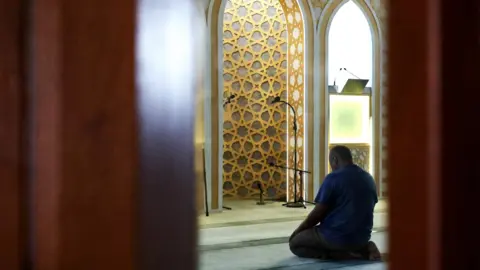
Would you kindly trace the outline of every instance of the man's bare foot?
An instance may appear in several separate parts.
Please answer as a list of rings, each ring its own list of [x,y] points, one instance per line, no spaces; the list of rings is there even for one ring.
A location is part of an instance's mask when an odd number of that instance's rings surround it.
[[[367,245],[368,257],[368,259],[372,261],[376,261],[381,260],[381,254],[378,248],[374,242],[370,241]]]

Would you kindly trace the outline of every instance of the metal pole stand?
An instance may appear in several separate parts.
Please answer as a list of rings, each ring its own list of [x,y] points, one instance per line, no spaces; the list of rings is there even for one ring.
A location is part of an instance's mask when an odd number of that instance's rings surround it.
[[[255,204],[260,205],[265,205],[264,198],[263,199],[264,192],[262,186],[262,184],[261,183],[257,183],[257,186],[259,190],[259,201]]]
[[[291,208],[306,208],[305,202],[306,203],[313,204],[314,206],[315,202],[305,201],[302,196],[298,197],[294,196],[294,201],[285,203],[281,206],[283,206]],[[303,175],[305,173],[309,174],[312,172],[308,171],[302,170],[274,164],[275,163],[269,163],[269,166],[271,166],[282,169],[294,171],[295,174],[299,174],[300,183],[302,186],[300,186],[300,190],[303,191]],[[296,189],[294,188],[294,189],[296,193]]]
[[[289,208],[302,208],[302,207],[306,209],[306,206],[302,197],[297,198],[297,172],[303,171],[300,175],[300,181],[303,181],[302,178],[303,173],[309,173],[309,172],[298,169],[298,164],[297,159],[298,151],[297,140],[298,142],[297,133],[298,129],[297,124],[297,114],[295,108],[291,104],[283,100],[278,96],[272,100],[271,104],[278,103],[282,103],[287,105],[293,112],[293,120],[294,142],[294,168],[283,167],[284,169],[293,170],[294,172],[294,198],[293,202],[288,202],[282,205]],[[281,166],[276,166],[279,167]]]
[[[301,185],[300,190],[303,190],[303,174],[306,173],[312,173],[310,172],[300,170],[298,171],[300,178],[300,183],[302,186]],[[315,205],[315,202],[312,202],[304,200],[303,196],[300,196],[299,201],[301,202],[310,204]]]

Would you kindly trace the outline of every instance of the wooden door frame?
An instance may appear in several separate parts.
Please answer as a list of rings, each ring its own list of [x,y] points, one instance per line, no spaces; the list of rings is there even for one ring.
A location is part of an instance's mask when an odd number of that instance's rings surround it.
[[[33,36],[36,50],[31,66],[36,69],[34,104],[37,134],[34,173],[36,192],[34,217],[35,269],[139,269],[143,270],[158,269],[159,263],[168,268],[195,269],[195,222],[193,178],[193,157],[182,153],[193,153],[193,144],[184,144],[186,138],[193,133],[193,108],[186,106],[178,126],[167,130],[166,136],[155,136],[160,129],[147,129],[154,119],[176,115],[169,111],[160,117],[160,108],[150,114],[134,97],[145,98],[150,88],[163,82],[158,78],[153,85],[138,88],[143,92],[135,92],[134,55],[135,9],[137,2],[133,0],[78,1],[54,0],[35,0],[34,27]],[[413,269],[477,269],[475,233],[480,224],[471,214],[478,212],[476,200],[480,187],[476,170],[480,145],[476,140],[470,140],[478,111],[476,82],[478,57],[479,2],[474,0],[453,1],[443,0],[391,0],[389,19],[389,125],[390,245],[389,268],[394,270]],[[22,79],[19,13],[0,18],[1,49],[7,60],[0,62],[1,103],[5,113],[0,115],[0,142],[5,155],[0,172],[2,177],[1,199],[2,231],[6,237],[0,246],[2,269],[19,269],[23,250],[21,232],[21,185],[25,159],[22,155],[24,104]],[[138,7],[139,18],[148,19],[152,14],[141,14],[147,8],[160,10],[171,3],[145,0]],[[169,179],[167,189],[154,188],[147,196],[136,191],[136,187],[140,178],[140,189],[159,179]],[[181,162],[192,166],[181,174],[164,169]],[[94,139],[75,132],[76,125],[82,125],[95,135]],[[176,0],[179,15],[193,2]],[[137,112],[141,112],[138,126],[142,136],[138,145],[135,131]],[[149,150],[151,145],[156,150],[169,150],[169,160]],[[17,2],[3,2],[7,11],[20,10]],[[110,94],[113,99],[106,103],[94,103],[103,94]],[[193,98],[193,83],[182,94]],[[143,235],[143,244],[136,246],[139,229]],[[86,161],[92,166],[88,171],[78,164]],[[180,133],[182,139],[177,142],[167,139]],[[120,147],[114,155],[108,155],[110,147]],[[156,65],[169,65],[163,60],[155,57]],[[194,99],[184,97],[183,105],[189,105]],[[154,212],[163,210],[166,215],[148,216]],[[162,243],[174,241],[181,249]],[[148,254],[141,259],[136,255],[141,250]],[[149,225],[136,227],[138,219]],[[112,134],[119,136],[111,140],[102,140]],[[88,69],[103,67],[97,74]],[[141,198],[144,204],[137,210],[137,202]],[[149,41],[161,44],[162,38]],[[171,202],[181,202],[171,209]],[[96,9],[84,8],[96,4]],[[120,24],[123,32],[116,32]],[[147,259],[159,255],[154,261]],[[121,222],[114,222],[121,215]]]
[[[34,244],[33,264],[36,270],[113,269],[119,270],[192,269],[196,268],[196,212],[194,208],[193,132],[194,98],[200,66],[196,67],[193,60],[200,51],[194,26],[199,24],[199,11],[193,0],[150,0],[137,1],[133,0],[32,0],[33,18],[31,40],[33,55],[31,60],[34,119],[33,142],[33,180],[34,198],[32,240]],[[181,54],[174,57],[175,41],[192,42],[181,47]],[[184,30],[179,32],[171,27],[172,23]]]
[[[453,1],[443,0],[389,0],[389,75],[388,114],[389,158],[388,162],[390,211],[390,247],[389,268],[393,270],[414,269],[480,269],[477,257],[476,238],[480,221],[470,214],[478,213],[477,197],[480,192],[478,165],[480,146],[474,132],[478,116],[478,65],[480,53],[478,34],[480,30],[479,2],[474,0]]]
[[[26,153],[27,139],[26,103],[24,58],[25,54],[25,41],[26,7],[23,1],[17,0],[0,0],[0,50],[1,54],[0,61],[0,240],[0,269],[8,269],[17,270],[24,265],[27,248],[27,213],[28,201],[26,181],[28,174],[27,157]]]

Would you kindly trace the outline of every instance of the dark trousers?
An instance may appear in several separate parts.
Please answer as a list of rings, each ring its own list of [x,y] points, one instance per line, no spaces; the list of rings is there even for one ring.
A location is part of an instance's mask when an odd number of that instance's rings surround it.
[[[317,230],[315,227],[303,231],[294,236],[289,243],[290,249],[293,254],[299,257],[308,258],[331,259],[361,259],[368,258],[368,254],[364,254],[366,250],[367,243],[355,246],[340,246],[329,243]]]

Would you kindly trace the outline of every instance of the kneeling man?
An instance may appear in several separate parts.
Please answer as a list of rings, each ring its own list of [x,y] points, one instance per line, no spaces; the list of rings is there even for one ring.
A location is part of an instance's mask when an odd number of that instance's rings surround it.
[[[293,233],[290,238],[289,243],[291,252],[300,257],[330,259],[359,259],[380,260],[380,253],[374,243],[370,241],[373,224],[374,208],[378,201],[375,183],[371,175],[353,163],[350,149],[344,146],[335,146],[330,152],[329,161],[333,172],[327,175],[315,199],[316,206],[309,215]]]

